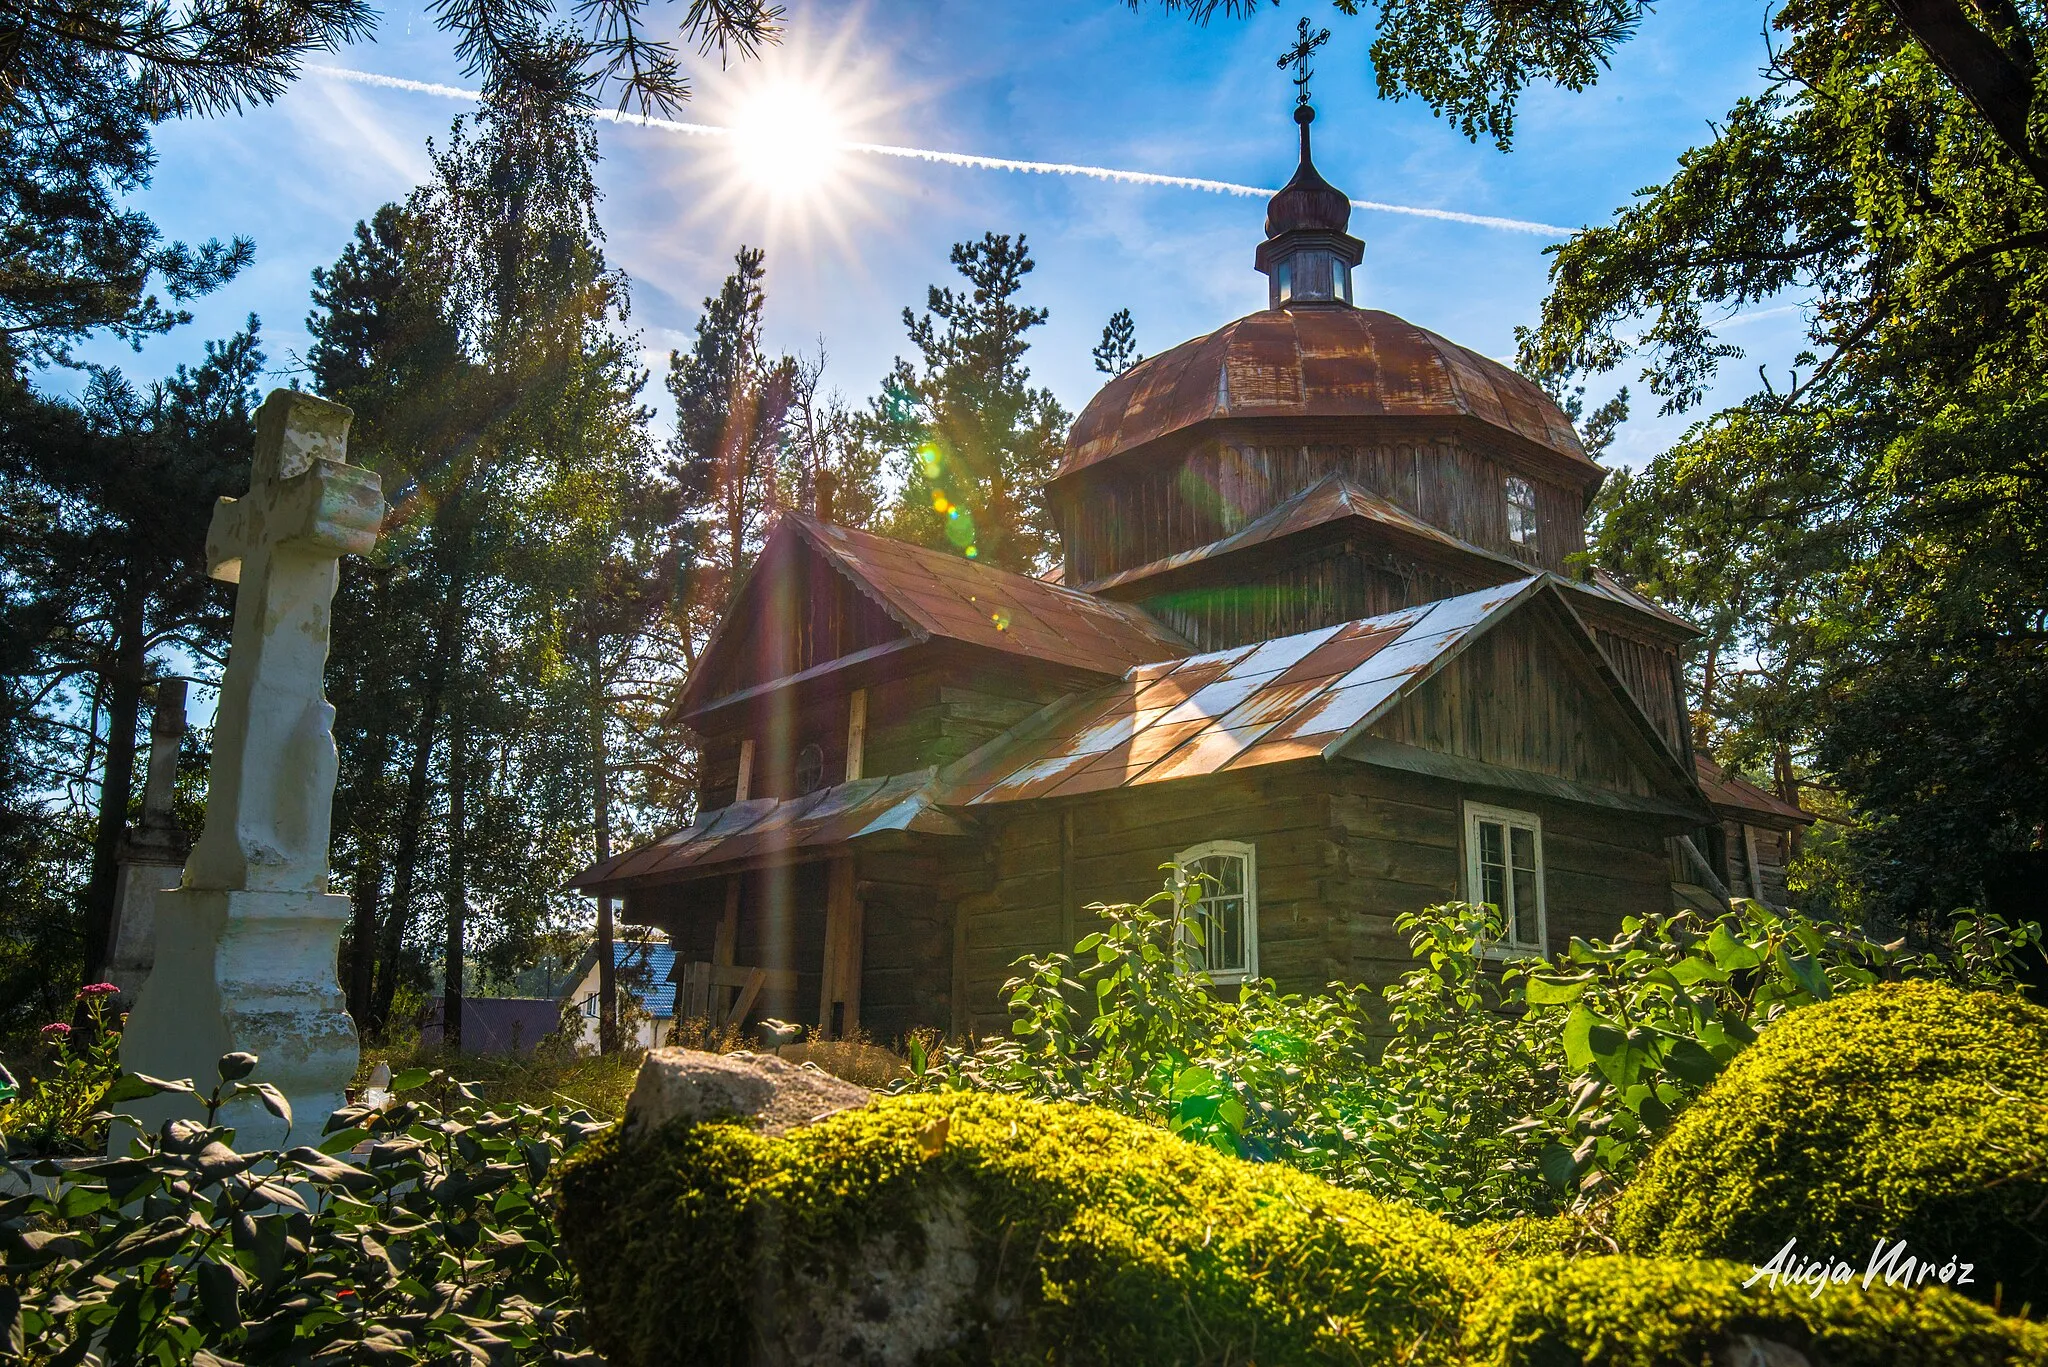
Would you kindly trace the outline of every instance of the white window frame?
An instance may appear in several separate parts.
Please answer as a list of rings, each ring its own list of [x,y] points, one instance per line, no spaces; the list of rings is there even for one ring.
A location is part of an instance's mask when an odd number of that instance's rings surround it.
[[[1245,967],[1237,970],[1208,971],[1209,980],[1216,985],[1230,985],[1258,979],[1258,897],[1256,847],[1253,843],[1231,840],[1218,840],[1195,845],[1175,855],[1176,885],[1184,889],[1187,885],[1189,867],[1197,861],[1212,857],[1242,858],[1244,866],[1244,921]]]
[[[1529,829],[1534,836],[1537,940],[1531,944],[1514,940],[1514,919],[1511,908],[1495,908],[1503,914],[1505,939],[1485,945],[1481,951],[1489,958],[1502,959],[1531,956],[1548,956],[1546,868],[1541,817],[1532,813],[1467,801],[1464,805],[1464,831],[1467,901],[1477,904],[1484,903],[1484,880],[1481,872],[1479,827],[1482,822]],[[1506,848],[1510,871],[1507,887],[1512,897],[1512,840],[1510,835]]]
[[[1508,475],[1503,482],[1503,492],[1506,511],[1508,537],[1511,544],[1527,548],[1536,547],[1539,532],[1538,495],[1534,482],[1520,475]],[[1526,494],[1526,501],[1517,495]]]

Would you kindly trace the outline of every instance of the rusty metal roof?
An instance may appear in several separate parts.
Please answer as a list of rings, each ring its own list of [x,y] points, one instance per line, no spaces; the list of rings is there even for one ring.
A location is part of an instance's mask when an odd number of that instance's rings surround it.
[[[569,886],[588,892],[612,891],[653,882],[671,881],[688,870],[768,862],[786,853],[830,847],[891,831],[955,836],[966,832],[959,822],[939,809],[934,802],[935,769],[853,781],[790,799],[753,799],[703,814],[695,824],[582,871]]]
[[[1593,596],[1607,599],[1652,617],[1690,637],[1703,635],[1699,627],[1638,591],[1604,568],[1595,568],[1591,582],[1573,581],[1573,586]]]
[[[1187,650],[1189,642],[1135,606],[1102,599],[1042,580],[984,565],[956,554],[836,526],[790,512],[784,517],[917,636],[945,638],[1103,673],[1120,674],[1134,665],[1176,656]]]
[[[1710,805],[1718,811],[1754,825],[1766,825],[1776,828],[1810,825],[1818,819],[1814,814],[1782,799],[1739,775],[1727,773],[1706,756],[1695,753],[1694,760],[1697,780]]]
[[[1394,417],[1473,418],[1546,450],[1575,466],[1585,484],[1596,485],[1605,472],[1585,455],[1569,420],[1536,383],[1498,363],[1384,311],[1344,308],[1260,311],[1147,360],[1108,383],[1088,405],[1070,431],[1061,478],[1200,422],[1230,418]]]
[[[947,805],[974,805],[1080,794],[1298,759],[1332,756],[1457,654],[1462,646],[1554,579],[1538,575],[1493,588],[1397,612],[1239,648],[1139,666],[1118,683],[1048,709],[945,772]]]
[[[1188,641],[1138,607],[1077,592],[1057,584],[970,561],[961,556],[823,522],[786,509],[779,514],[747,584],[792,540],[810,547],[878,605],[907,633],[909,645],[943,638],[1110,676],[1119,675],[1134,664],[1176,656],[1188,650]],[[707,680],[716,679],[727,656],[753,633],[757,623],[731,610],[719,624],[679,694],[672,715],[688,718],[787,682],[775,679],[722,697],[702,697]],[[805,675],[834,666],[827,661]]]

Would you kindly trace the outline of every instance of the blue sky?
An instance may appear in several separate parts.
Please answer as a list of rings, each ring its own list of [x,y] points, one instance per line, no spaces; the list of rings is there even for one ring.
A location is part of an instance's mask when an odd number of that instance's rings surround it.
[[[833,122],[841,139],[1278,186],[1295,162],[1290,84],[1273,64],[1303,13],[1334,30],[1316,79],[1318,167],[1352,197],[1567,226],[1601,222],[1636,189],[1659,181],[1739,95],[1760,85],[1763,8],[1682,5],[1653,15],[1596,89],[1579,95],[1538,89],[1525,99],[1513,153],[1468,143],[1419,104],[1376,100],[1366,55],[1371,24],[1296,1],[1202,29],[1153,7],[1134,13],[1115,0],[897,0],[863,7],[792,2],[785,42],[757,63],[726,71],[705,63],[683,120],[754,126],[763,110],[797,110],[800,130]],[[1027,360],[1037,378],[1077,411],[1098,385],[1089,353],[1111,311],[1129,307],[1148,355],[1263,306],[1265,281],[1251,270],[1264,201],[1182,189],[841,153],[798,193],[768,194],[726,140],[609,123],[600,130],[608,253],[633,278],[633,316],[660,399],[660,372],[744,242],[768,249],[769,341],[782,349],[828,349],[827,385],[862,399],[906,346],[899,311],[951,276],[949,244],[990,230],[1027,233],[1038,264],[1024,297],[1051,310]],[[134,352],[102,341],[82,353],[144,379],[165,373],[256,312],[279,384],[305,348],[310,270],[335,259],[356,223],[427,175],[426,139],[444,136],[461,102],[311,73],[274,107],[161,128],[156,185],[140,199],[169,235],[193,240],[245,232],[257,241],[256,266],[194,307],[196,323]],[[1544,289],[1546,236],[1359,209],[1351,229],[1368,243],[1357,296],[1495,357],[1510,356],[1515,325],[1533,323]],[[423,5],[386,7],[377,39],[321,59],[326,64],[418,82],[470,86]],[[1730,401],[1754,386],[1758,361],[1780,373],[1800,343],[1797,311],[1782,304],[1739,319],[1725,338],[1748,349],[1720,395]],[[1659,418],[1638,384],[1637,418],[1625,428],[1614,458],[1634,465],[1665,447],[1687,420]]]

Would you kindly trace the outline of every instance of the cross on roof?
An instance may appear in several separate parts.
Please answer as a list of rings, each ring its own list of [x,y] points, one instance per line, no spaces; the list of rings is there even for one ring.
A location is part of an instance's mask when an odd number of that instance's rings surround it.
[[[1280,69],[1293,65],[1297,73],[1293,82],[1298,88],[1298,104],[1306,106],[1309,102],[1308,84],[1314,72],[1308,62],[1316,50],[1329,41],[1331,34],[1329,29],[1312,30],[1309,19],[1304,17],[1299,20],[1297,42],[1275,63]]]

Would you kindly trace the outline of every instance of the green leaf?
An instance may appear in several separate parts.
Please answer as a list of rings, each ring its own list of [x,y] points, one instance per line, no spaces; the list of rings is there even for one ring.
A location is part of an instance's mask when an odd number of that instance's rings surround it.
[[[1664,1058],[1664,1068],[1681,1081],[1695,1087],[1703,1087],[1710,1084],[1723,1065],[1702,1044],[1690,1039],[1681,1039],[1671,1045]]]
[[[197,1263],[195,1271],[200,1301],[209,1317],[224,1330],[238,1329],[243,1321],[240,1299],[240,1280],[234,1272],[217,1262],[207,1259]]]
[[[116,1080],[101,1099],[103,1105],[111,1106],[164,1093],[196,1094],[191,1080],[167,1081],[139,1073],[126,1073]]]
[[[1562,1192],[1568,1189],[1579,1168],[1579,1163],[1571,1151],[1559,1144],[1553,1143],[1546,1146],[1541,1153],[1540,1164],[1544,1180],[1555,1191]]]
[[[258,1055],[244,1051],[237,1051],[225,1054],[218,1059],[217,1068],[220,1079],[224,1082],[235,1082],[250,1075],[259,1063]]]
[[[1808,954],[1791,955],[1781,948],[1776,955],[1777,965],[1791,976],[1807,994],[1817,1001],[1827,1000],[1832,994],[1824,972],[1816,959]]]
[[[1578,1001],[1592,981],[1589,974],[1572,980],[1561,980],[1530,976],[1524,987],[1524,996],[1529,1005],[1540,1007],[1563,1005]]]
[[[1219,1088],[1219,1079],[1213,1071],[1205,1067],[1195,1066],[1183,1069],[1176,1075],[1170,1094],[1173,1100],[1183,1100],[1193,1097],[1212,1095]]]
[[[1596,1019],[1588,1008],[1581,1003],[1570,1013],[1562,1033],[1562,1041],[1569,1065],[1576,1071],[1583,1071],[1592,1064],[1593,1056],[1589,1036]]]
[[[1670,967],[1671,974],[1681,985],[1690,986],[1702,981],[1724,984],[1732,976],[1731,972],[1706,959],[1695,956],[1683,959]]]
[[[294,1123],[292,1109],[287,1099],[272,1083],[260,1082],[253,1084],[240,1084],[237,1092],[250,1092],[255,1094],[263,1107],[273,1115],[284,1120],[288,1134]]]
[[[1725,923],[1716,925],[1708,940],[1708,948],[1716,966],[1728,973],[1759,967],[1764,962],[1754,949],[1738,940]]]
[[[416,1089],[431,1081],[432,1074],[429,1069],[422,1067],[412,1067],[404,1070],[394,1076],[388,1089],[394,1094]]]

